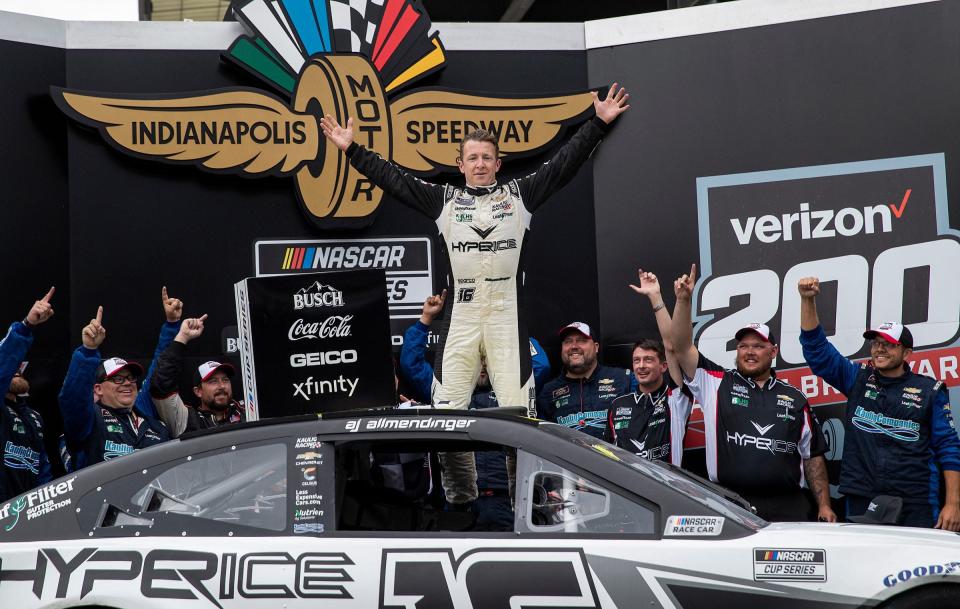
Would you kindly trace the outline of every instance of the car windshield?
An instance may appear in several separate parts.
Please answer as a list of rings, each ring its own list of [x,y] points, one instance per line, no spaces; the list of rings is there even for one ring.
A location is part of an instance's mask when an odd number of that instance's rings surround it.
[[[733,519],[750,528],[759,528],[767,525],[763,519],[730,501],[688,473],[664,463],[648,460],[620,448],[564,426],[553,424],[541,424],[540,429],[571,442],[581,447],[594,451],[639,473],[677,490],[708,508],[729,518]]]

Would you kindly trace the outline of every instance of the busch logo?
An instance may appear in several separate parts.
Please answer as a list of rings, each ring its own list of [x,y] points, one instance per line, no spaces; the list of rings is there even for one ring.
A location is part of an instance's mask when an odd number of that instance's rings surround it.
[[[339,307],[344,305],[344,301],[342,292],[331,286],[321,284],[318,280],[309,286],[303,288],[293,295],[295,309],[299,310],[305,308],[330,307]]]
[[[341,338],[351,336],[351,329],[350,322],[354,316],[346,315],[344,316],[331,316],[322,322],[307,322],[303,319],[298,319],[293,322],[288,332],[288,338],[292,341],[307,339]]]

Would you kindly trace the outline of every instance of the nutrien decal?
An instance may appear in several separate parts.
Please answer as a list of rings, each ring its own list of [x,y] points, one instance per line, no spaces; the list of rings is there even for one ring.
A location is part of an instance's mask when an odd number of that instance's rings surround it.
[[[357,141],[411,172],[430,174],[456,167],[457,144],[467,132],[481,127],[498,133],[503,158],[538,153],[557,140],[566,125],[581,117],[593,106],[590,92],[546,97],[491,96],[437,89],[421,89],[398,94],[401,89],[445,66],[445,51],[429,18],[419,0],[389,0],[363,3],[363,12],[336,1],[308,3],[237,0],[232,9],[250,34],[238,38],[222,56],[266,82],[277,94],[248,88],[235,88],[166,95],[103,94],[51,87],[51,94],[61,110],[76,121],[99,130],[105,140],[120,151],[143,159],[196,166],[209,171],[253,177],[294,177],[298,201],[308,218],[319,228],[360,228],[372,224],[383,193],[350,166],[344,154],[323,139],[318,118],[331,113],[341,125],[353,117]]]

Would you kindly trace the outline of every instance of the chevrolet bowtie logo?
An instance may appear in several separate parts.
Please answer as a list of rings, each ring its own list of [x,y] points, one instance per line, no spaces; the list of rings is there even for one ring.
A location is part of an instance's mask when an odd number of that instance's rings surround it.
[[[484,230],[482,230],[475,226],[471,225],[470,228],[482,239],[486,239],[495,228],[495,225],[488,228]]]

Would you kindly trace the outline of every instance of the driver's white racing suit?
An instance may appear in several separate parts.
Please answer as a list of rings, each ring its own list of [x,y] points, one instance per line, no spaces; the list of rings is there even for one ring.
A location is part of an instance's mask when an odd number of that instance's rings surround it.
[[[604,135],[608,125],[596,117],[584,124],[552,158],[532,174],[500,184],[478,187],[431,184],[411,175],[354,142],[346,151],[352,166],[391,196],[434,220],[445,245],[453,278],[449,297],[452,301],[448,333],[440,354],[436,357],[435,374],[440,388],[434,402],[448,401],[455,408],[467,409],[485,356],[487,372],[497,399],[502,406],[523,406],[535,418],[535,391],[526,325],[520,317],[523,275],[521,265],[523,246],[532,215],[549,196],[570,180]],[[477,498],[475,465],[472,453],[441,453],[443,484],[448,502],[460,504]]]
[[[375,184],[404,204],[435,220],[449,258],[453,281],[449,296],[453,301],[448,332],[442,353],[437,358],[435,374],[441,388],[434,401],[448,401],[456,408],[468,408],[481,366],[481,358],[485,356],[488,375],[499,403],[504,406],[523,406],[535,417],[535,396],[526,325],[519,315],[522,298],[522,248],[532,215],[547,198],[571,179],[604,135],[607,125],[596,116],[582,126],[564,146],[535,172],[522,178],[486,187],[468,187],[427,183],[403,171],[355,142],[345,151],[352,165]]]

